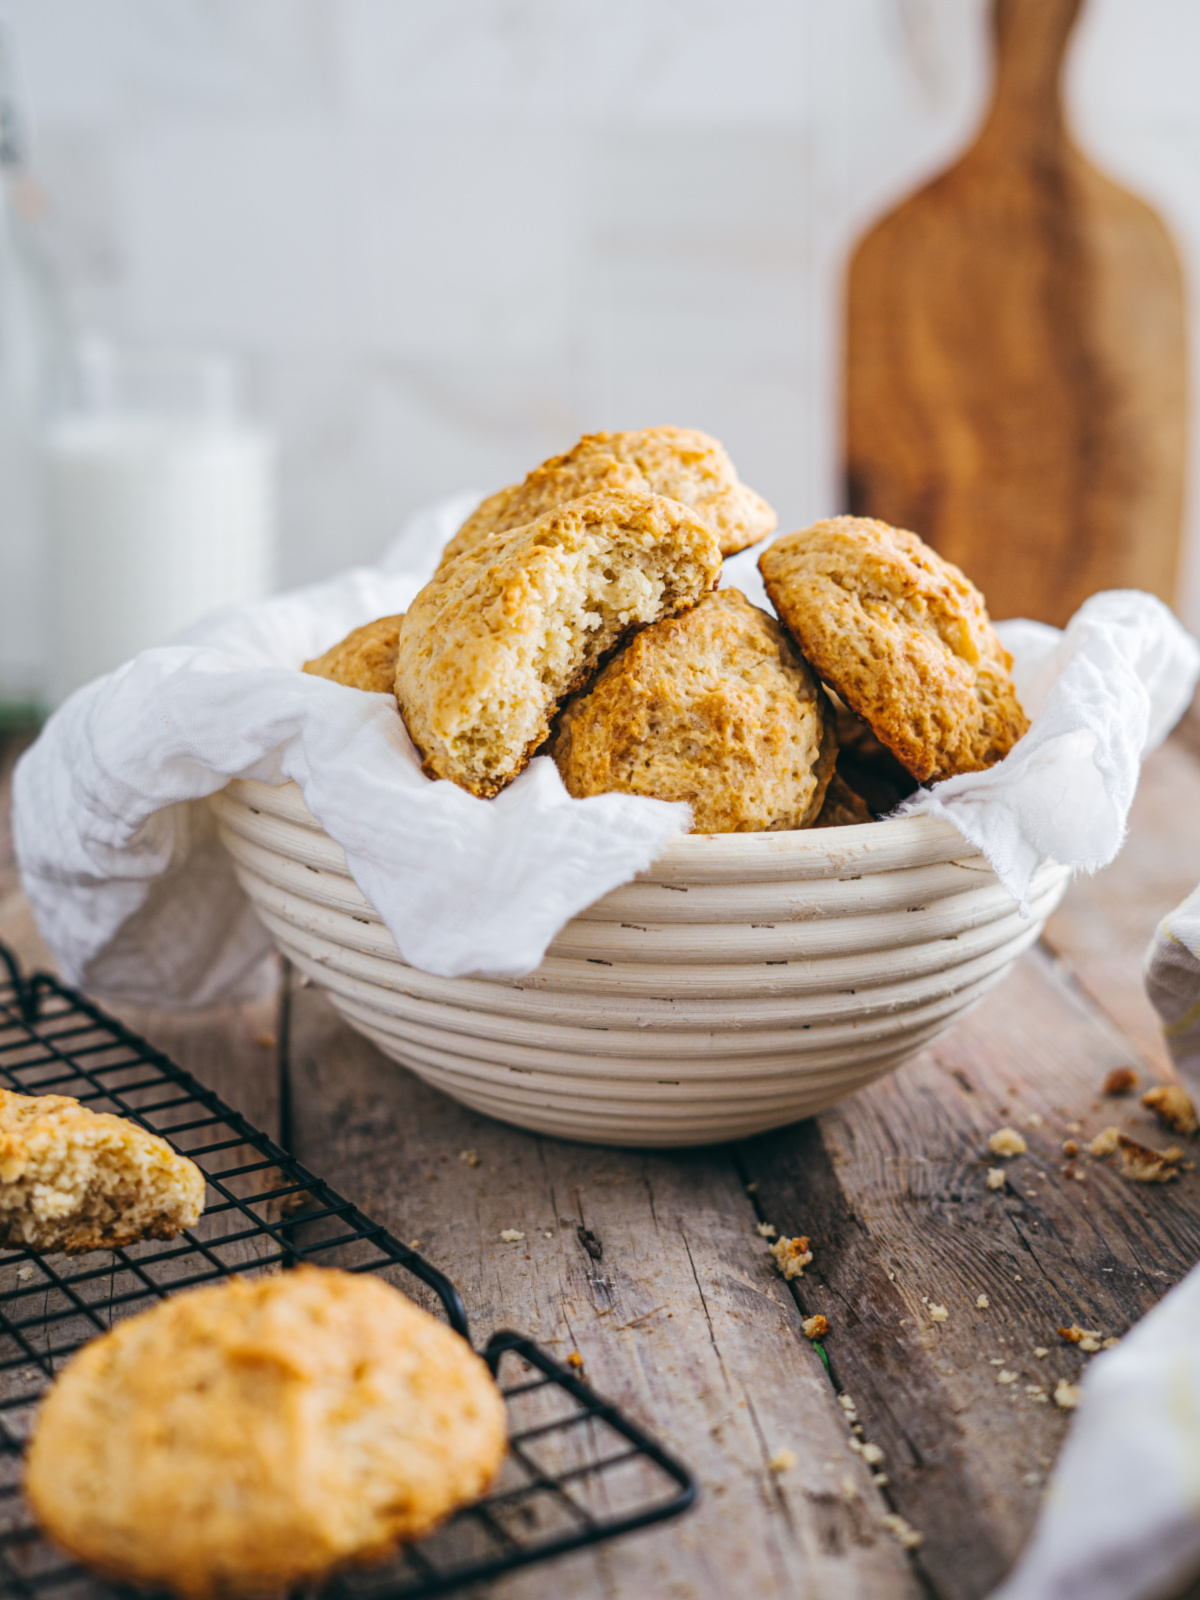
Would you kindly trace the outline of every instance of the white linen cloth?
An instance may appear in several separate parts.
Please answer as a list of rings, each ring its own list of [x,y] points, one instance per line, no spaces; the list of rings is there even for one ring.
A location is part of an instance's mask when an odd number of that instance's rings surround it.
[[[22,878],[41,929],[69,980],[102,995],[192,1006],[245,994],[268,944],[223,852],[204,800],[234,776],[300,784],[311,813],[346,852],[349,869],[390,930],[405,961],[439,975],[519,976],[533,969],[568,918],[651,863],[669,838],[689,827],[689,807],[631,796],[568,797],[552,761],[539,757],[503,794],[488,802],[425,776],[392,702],[296,670],[364,621],[406,608],[443,543],[477,499],[461,496],[415,519],[380,566],[216,616],[80,690],[53,715],[14,773],[14,840]],[[1032,623],[1009,623],[1006,632],[1034,726],[1005,762],[990,771],[950,780],[904,808],[947,816],[989,858],[1015,897],[1022,900],[1035,867],[1047,856],[1091,870],[1111,859],[1120,845],[1143,751],[1166,732],[1189,698],[1200,666],[1200,649],[1157,600],[1118,591],[1089,601],[1064,634]]]

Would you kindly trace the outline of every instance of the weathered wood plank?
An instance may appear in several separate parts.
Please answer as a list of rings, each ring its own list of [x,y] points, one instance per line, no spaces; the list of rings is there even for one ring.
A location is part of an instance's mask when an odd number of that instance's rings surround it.
[[[1194,1173],[1167,1187],[1129,1185],[1105,1164],[1078,1158],[1082,1183],[1063,1174],[1062,1142],[1115,1122],[1149,1142],[1164,1143],[1137,1102],[1105,1100],[1098,1093],[1106,1070],[1127,1060],[1128,1043],[1045,955],[1035,952],[979,1010],[898,1072],[817,1119],[747,1143],[740,1152],[764,1216],[784,1230],[811,1234],[817,1258],[796,1289],[803,1308],[824,1313],[834,1327],[826,1345],[836,1379],[856,1400],[869,1437],[884,1449],[891,1501],[926,1537],[918,1558],[933,1591],[947,1600],[972,1600],[987,1593],[1015,1558],[1031,1527],[1045,1475],[1061,1442],[1066,1420],[1048,1398],[1060,1378],[1075,1379],[1086,1358],[1055,1335],[1058,1326],[1074,1324],[1118,1336],[1192,1266],[1200,1252],[1200,1180]],[[1006,1164],[987,1154],[986,1138],[1003,1124],[1020,1129],[1029,1153]],[[1010,1179],[1002,1193],[986,1188],[986,1169],[1003,1163]],[[931,1320],[931,1305],[947,1307],[947,1321]]]
[[[578,1349],[590,1382],[670,1446],[700,1475],[701,1503],[684,1519],[545,1569],[515,1576],[487,1591],[508,1597],[659,1595],[723,1600],[730,1594],[905,1600],[919,1592],[904,1553],[880,1524],[887,1509],[861,1460],[847,1448],[848,1430],[820,1361],[799,1330],[797,1308],[771,1264],[752,1209],[727,1150],[663,1154],[595,1149],[527,1135],[469,1112],[428,1087],[347,1030],[314,988],[295,995],[292,1022],[296,1148],[302,1157],[450,1274],[464,1294],[478,1344],[499,1326],[532,1333],[561,1358]],[[767,1463],[779,1448],[795,1451],[796,1465],[776,1475]],[[603,1252],[597,1261],[580,1242],[579,1227],[590,1229]],[[518,1245],[501,1242],[503,1228],[526,1234]],[[463,1149],[476,1152],[476,1167],[459,1159]]]
[[[1097,876],[1074,879],[1061,906],[1048,923],[1044,940],[1063,958],[1086,991],[1127,1036],[1144,1065],[1161,1077],[1175,1076],[1142,980],[1142,959],[1159,920],[1200,882],[1200,832],[1193,823],[1200,810],[1200,763],[1191,744],[1196,724],[1186,718],[1179,733],[1147,759],[1132,810],[1128,838],[1116,861]]]

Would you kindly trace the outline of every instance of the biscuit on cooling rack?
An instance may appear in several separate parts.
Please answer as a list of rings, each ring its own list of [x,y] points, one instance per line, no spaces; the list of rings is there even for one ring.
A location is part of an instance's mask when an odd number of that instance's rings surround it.
[[[319,657],[305,662],[302,670],[306,673],[326,678],[343,685],[371,692],[393,693],[401,615],[380,618],[357,628]]]
[[[490,496],[466,521],[443,551],[442,566],[490,535],[524,525],[560,503],[600,490],[615,489],[666,496],[690,507],[715,535],[724,557],[759,541],[775,529],[777,519],[772,507],[742,482],[721,443],[698,430],[664,426],[634,431],[585,435],[567,454],[551,458],[529,473],[524,481]]]
[[[197,1221],[204,1208],[205,1180],[199,1168],[160,1137],[117,1115],[89,1111],[74,1098],[52,1095],[34,1097],[0,1089],[0,1242],[4,1247],[73,1253],[122,1247],[144,1238],[168,1239]]]
[[[190,1600],[279,1595],[347,1563],[386,1558],[400,1541],[414,1540],[488,1487],[506,1451],[504,1402],[491,1375],[464,1340],[377,1276],[305,1267],[273,1276],[242,1278],[168,1298],[87,1345],[67,1364],[42,1406],[26,1461],[26,1491],[41,1526],[65,1549],[109,1579],[168,1588]]]
[[[714,534],[689,509],[667,498],[615,490],[584,496],[553,509],[526,526],[488,538],[435,575],[407,611],[400,630],[396,693],[405,724],[430,776],[447,778],[480,797],[495,795],[519,773],[550,732],[550,723],[564,697],[589,681],[606,656],[639,627],[690,608],[717,582],[721,559]]]
[[[778,539],[764,551],[758,563],[771,602],[818,674],[922,784],[987,767],[1004,757],[1029,726],[1010,677],[1011,660],[993,630],[981,595],[955,566],[941,558],[916,535],[870,519],[841,516]]]
[[[819,813],[836,756],[834,721],[828,698],[780,625],[733,588],[706,595],[692,611],[644,629],[603,670],[590,690],[567,704],[551,751],[568,790],[576,798],[614,791],[691,803],[697,833],[744,832],[803,828]]]

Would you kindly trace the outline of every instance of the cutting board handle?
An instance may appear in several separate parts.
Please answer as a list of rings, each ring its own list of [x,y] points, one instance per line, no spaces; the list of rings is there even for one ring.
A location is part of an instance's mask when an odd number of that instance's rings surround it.
[[[1084,0],[994,0],[992,15],[995,72],[992,102],[974,153],[1004,160],[1026,160],[1039,146],[1056,145],[1068,136],[1060,91],[1062,70],[1073,28],[1083,8]]]

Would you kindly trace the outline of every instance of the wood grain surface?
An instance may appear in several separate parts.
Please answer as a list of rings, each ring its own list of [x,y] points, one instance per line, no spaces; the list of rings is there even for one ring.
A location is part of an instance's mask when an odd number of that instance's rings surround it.
[[[991,108],[977,140],[957,163],[883,218],[860,242],[850,264],[847,291],[845,451],[849,509],[913,529],[962,567],[987,596],[993,617],[1033,616],[1062,626],[1088,594],[1111,587],[1140,587],[1173,598],[1181,532],[1186,444],[1186,338],[1182,274],[1172,239],[1149,206],[1098,172],[1072,142],[1061,106],[1060,68],[1082,0],[994,0],[995,88]]]
[[[1200,874],[1188,824],[1200,792],[1200,767],[1186,729],[1148,762],[1125,852],[1110,872],[1074,885],[1045,942],[972,1014],[900,1071],[816,1119],[733,1146],[688,1152],[619,1152],[529,1135],[463,1109],[385,1058],[343,1024],[317,990],[291,976],[278,1009],[229,1008],[192,1019],[141,1013],[142,1029],[259,1116],[275,1116],[276,1052],[260,1035],[280,1038],[294,1100],[289,1134],[300,1157],[449,1273],[463,1292],[478,1341],[505,1325],[532,1333],[559,1357],[579,1351],[587,1379],[670,1445],[699,1475],[700,1502],[684,1519],[489,1585],[497,1600],[725,1599],[735,1593],[808,1600],[973,1600],[988,1593],[1025,1543],[1069,1419],[1048,1397],[1059,1378],[1076,1378],[1087,1358],[1055,1333],[1071,1321],[1118,1336],[1191,1266],[1200,1250],[1200,1174],[1166,1187],[1129,1187],[1103,1162],[1065,1158],[1061,1146],[1112,1121],[1163,1144],[1135,1099],[1111,1101],[1098,1092],[1108,1067],[1134,1063],[1147,1083],[1160,1060],[1151,1020],[1138,1006],[1140,946],[1156,921]],[[37,941],[0,831],[0,934],[34,959]],[[790,1287],[775,1271],[759,1224],[811,1236],[815,1261]],[[1029,1150],[1009,1163],[1004,1190],[987,1189],[987,1136],[1003,1123],[1021,1130]],[[827,1369],[800,1327],[816,1311],[828,1317]],[[924,1537],[906,1550],[883,1520],[898,1513]],[[863,1434],[853,1435],[839,1395],[854,1400]],[[873,1464],[852,1446],[865,1440],[883,1453]]]

